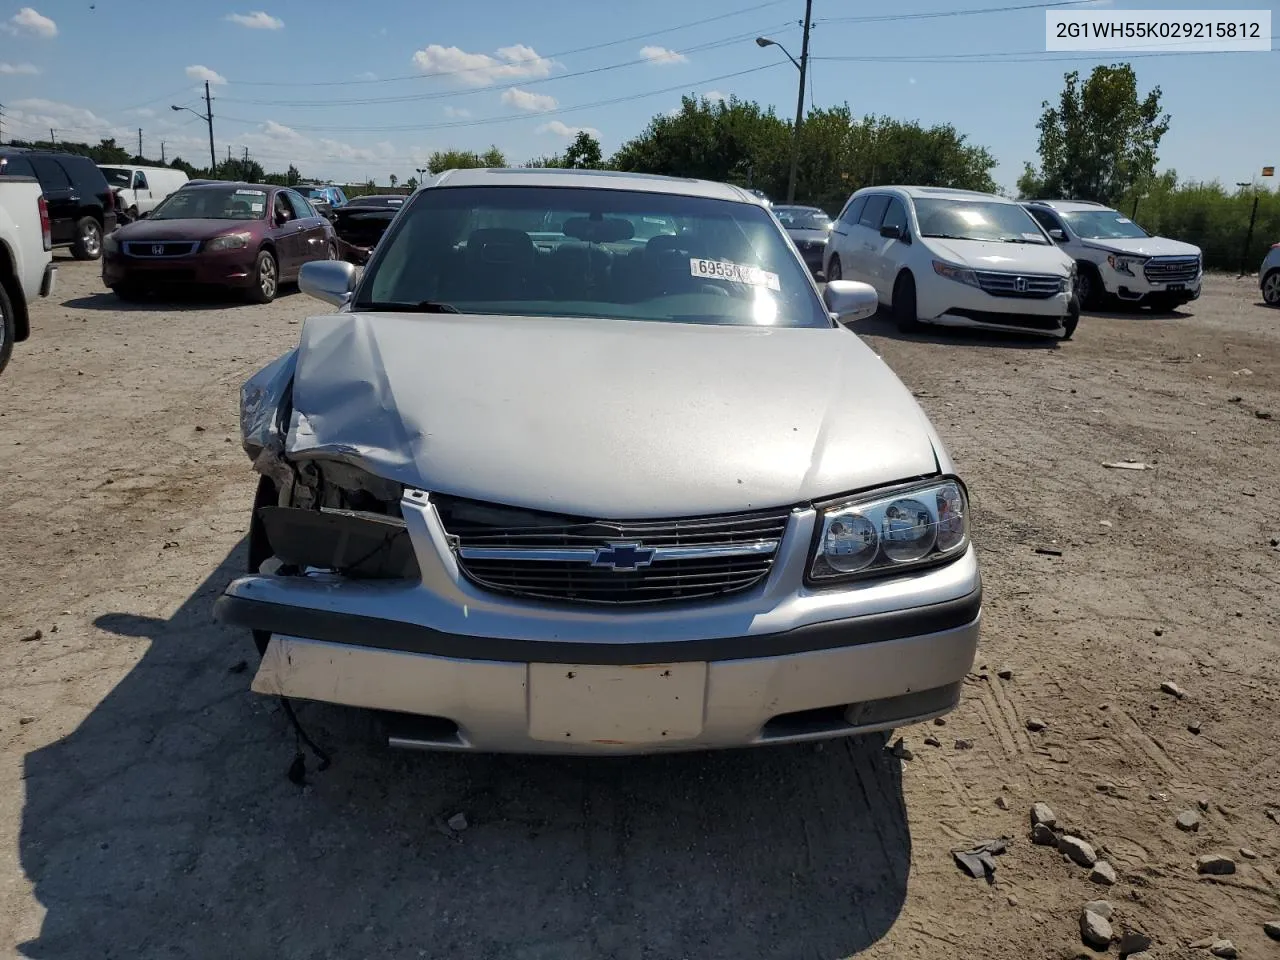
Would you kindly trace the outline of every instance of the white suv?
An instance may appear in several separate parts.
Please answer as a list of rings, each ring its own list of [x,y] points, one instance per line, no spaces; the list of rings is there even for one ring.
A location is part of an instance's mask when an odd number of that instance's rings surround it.
[[[1101,204],[1083,201],[1033,200],[1023,204],[1065,252],[1076,261],[1079,273],[1077,291],[1081,305],[1099,306],[1108,298],[1165,310],[1173,309],[1199,297],[1202,279],[1202,251],[1193,245],[1170,239],[1152,236],[1123,214]]]
[[[824,268],[826,279],[855,279],[875,286],[881,303],[891,308],[900,330],[912,330],[922,323],[1022,332],[1070,339],[1079,320],[1079,308],[1073,294],[1075,266],[1017,202],[990,194],[937,187],[890,186],[865,188],[853,194],[838,217],[827,246]]]

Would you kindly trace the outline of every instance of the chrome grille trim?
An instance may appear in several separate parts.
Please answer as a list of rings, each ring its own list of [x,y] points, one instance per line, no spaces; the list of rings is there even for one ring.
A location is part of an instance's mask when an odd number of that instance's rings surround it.
[[[129,241],[122,244],[123,251],[127,256],[150,259],[167,258],[187,256],[194,254],[200,245],[200,241]],[[155,247],[164,248],[162,253],[152,252]]]
[[[621,521],[577,518],[434,495],[430,499],[444,529],[461,573],[478,586],[510,595],[574,603],[647,604],[712,598],[752,588],[768,577],[793,511],[784,509],[745,514],[665,520]],[[620,548],[629,560],[614,563]]]
[[[1032,274],[1021,274],[987,271],[976,271],[976,276],[981,289],[993,296],[1042,299],[1057,295],[1063,288],[1063,279],[1056,276]]]
[[[1145,278],[1151,283],[1188,282],[1194,280],[1201,272],[1201,262],[1199,257],[1155,257],[1146,262],[1143,269]]]

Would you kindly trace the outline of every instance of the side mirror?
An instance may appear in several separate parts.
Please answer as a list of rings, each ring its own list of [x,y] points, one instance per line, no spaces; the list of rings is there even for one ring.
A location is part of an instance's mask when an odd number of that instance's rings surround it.
[[[1065,242],[1067,238],[1064,231],[1060,229],[1055,228],[1048,230],[1048,236],[1056,242]]]
[[[144,211],[139,214],[138,219],[146,219],[151,217],[153,211],[147,210],[149,211]]]
[[[885,225],[880,228],[880,235],[885,238],[897,240],[901,240],[903,236],[903,231],[898,225]]]
[[[301,268],[298,282],[301,292],[334,306],[341,307],[349,300],[356,285],[356,267],[349,262],[333,260],[319,260],[305,263]]]
[[[836,315],[841,321],[850,321],[864,319],[875,314],[879,306],[878,296],[874,288],[869,284],[846,280],[832,280],[827,283],[823,292],[823,300],[829,312]]]

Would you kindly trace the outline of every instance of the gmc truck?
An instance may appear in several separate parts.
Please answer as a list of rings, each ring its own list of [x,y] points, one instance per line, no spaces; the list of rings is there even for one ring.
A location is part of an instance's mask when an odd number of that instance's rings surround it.
[[[52,261],[52,240],[49,213],[39,182],[31,177],[7,175],[0,177],[0,372],[7,365],[15,343],[29,339],[30,329],[28,306],[37,296],[46,297],[52,293],[56,278],[56,267]]]

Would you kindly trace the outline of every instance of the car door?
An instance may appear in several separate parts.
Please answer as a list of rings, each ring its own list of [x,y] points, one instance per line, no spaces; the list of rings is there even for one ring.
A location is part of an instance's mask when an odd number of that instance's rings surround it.
[[[302,263],[320,259],[327,259],[329,254],[329,239],[325,227],[328,221],[317,213],[307,200],[294,191],[288,190],[283,193],[294,210],[299,236],[299,270]]]
[[[852,238],[853,228],[857,223],[867,199],[867,194],[851,198],[835,222],[829,242],[829,248],[824,267],[824,272],[829,270],[832,258],[839,256],[842,276],[847,272],[850,254],[849,248]]]
[[[47,204],[50,219],[52,242],[56,244],[70,243],[75,239],[79,208],[79,198],[68,175],[59,163],[50,156],[37,156],[27,157],[41,186]]]
[[[292,206],[287,199],[287,191],[282,189],[274,192],[270,199],[270,216],[268,234],[276,249],[277,264],[279,277],[282,282],[296,277],[302,262],[302,232],[305,228],[305,224],[299,221]]]
[[[133,190],[133,202],[139,213],[147,212],[153,210],[156,205],[156,200],[153,196],[151,186],[146,175],[143,171],[138,170],[133,173],[132,186]]]
[[[892,290],[900,268],[904,264],[910,240],[908,232],[908,217],[906,208],[901,198],[891,195],[883,217],[880,224],[870,236],[871,247],[868,260],[872,283],[876,288],[881,300],[887,303],[891,300]],[[896,226],[906,240],[884,237],[878,231],[887,226]]]
[[[850,241],[848,245],[852,261],[846,270],[846,278],[875,285],[875,273],[878,268],[875,258],[880,243],[879,228],[891,197],[885,194],[870,194],[858,220],[857,224],[850,228]]]

